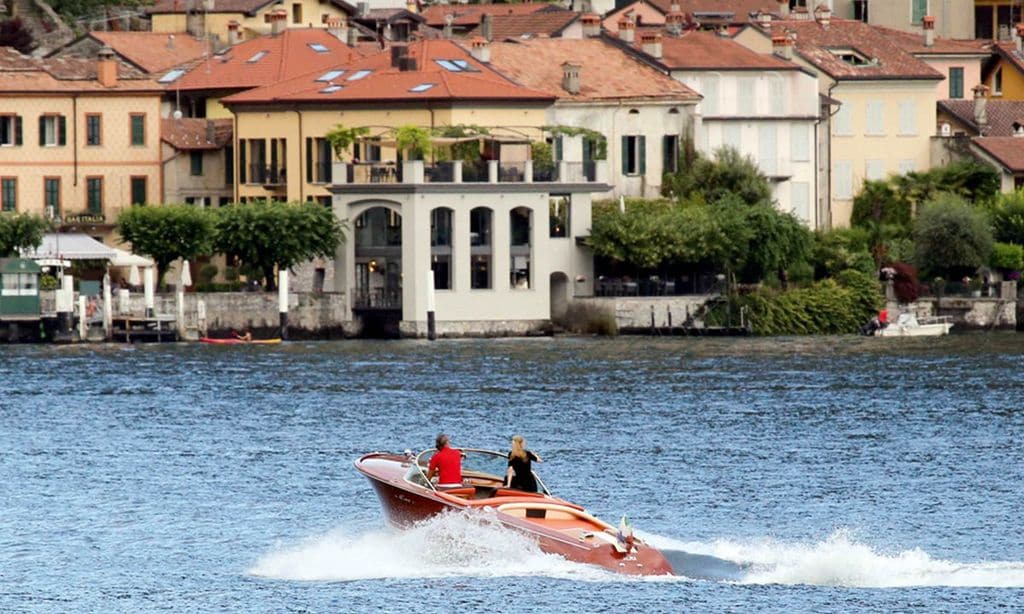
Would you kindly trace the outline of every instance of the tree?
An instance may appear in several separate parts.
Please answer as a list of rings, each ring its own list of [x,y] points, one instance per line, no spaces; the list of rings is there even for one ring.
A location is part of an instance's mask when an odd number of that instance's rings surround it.
[[[715,152],[715,157],[712,161],[697,152],[687,149],[685,145],[681,147],[681,157],[693,159],[691,164],[681,163],[679,172],[666,174],[663,181],[662,193],[666,196],[672,196],[680,200],[698,198],[706,202],[716,202],[729,196],[736,196],[749,205],[771,200],[771,188],[766,178],[751,158],[743,156],[735,149],[725,146]]]
[[[993,245],[993,235],[986,215],[982,210],[971,207],[962,197],[950,194],[940,194],[924,205],[914,223],[913,234],[916,244],[916,260],[919,267],[931,274],[942,275],[972,274],[977,267],[987,264]]]
[[[332,210],[317,203],[285,203],[269,201],[259,201],[254,203],[229,205],[218,210],[215,225],[215,246],[218,251],[237,257],[240,261],[262,272],[268,290],[276,289],[275,270],[284,270],[315,257],[333,257],[344,238],[344,225],[338,221]]]
[[[806,226],[791,214],[781,212],[772,205],[767,203],[749,207],[746,211],[746,226],[752,230],[746,257],[742,263],[741,275],[745,281],[759,281],[774,273],[781,280],[785,279],[783,273],[795,264],[806,262],[811,254],[812,236]]]
[[[160,286],[168,265],[178,258],[193,259],[200,255],[208,254],[212,251],[214,223],[212,215],[209,210],[185,204],[174,204],[158,206],[138,206],[122,211],[118,220],[117,229],[122,238],[132,244],[133,250],[151,257],[156,264],[157,282]]]
[[[35,46],[35,42],[30,31],[25,26],[23,20],[19,17],[12,18],[0,21],[0,47],[11,47],[23,54],[27,54],[32,51]]]
[[[62,16],[69,18],[90,18],[107,17],[111,8],[133,8],[152,4],[152,0],[49,0],[51,7]]]
[[[50,227],[49,222],[41,217],[24,213],[19,214],[7,213],[0,213],[0,257],[13,255],[20,250],[31,250],[37,248],[42,243],[43,235]]]
[[[991,209],[991,220],[996,241],[1008,243],[1024,244],[1024,191],[1019,190],[1013,193],[1000,195],[996,200]]]
[[[339,124],[325,134],[325,138],[330,144],[336,157],[340,160],[345,160],[350,154],[349,150],[352,145],[357,142],[359,138],[369,134],[369,128],[365,127],[357,127],[347,128]]]
[[[845,270],[851,269],[859,271],[867,275],[875,275],[877,270],[873,259],[869,251],[869,232],[862,228],[846,228],[817,233],[812,248],[812,261],[814,265],[816,278],[832,277]]]

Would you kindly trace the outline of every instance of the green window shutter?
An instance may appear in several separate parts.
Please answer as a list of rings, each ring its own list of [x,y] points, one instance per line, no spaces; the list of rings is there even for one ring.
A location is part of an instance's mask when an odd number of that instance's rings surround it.
[[[559,136],[554,138],[553,157],[553,162],[560,162],[563,158],[563,137]]]
[[[584,137],[582,140],[583,154],[582,158],[584,162],[592,161],[593,157],[593,151],[592,140],[588,137]]]
[[[38,125],[39,131],[38,130],[39,145],[44,147],[45,143],[45,116],[40,116],[38,121]]]
[[[662,172],[663,174],[672,172],[672,157],[671,153],[672,141],[672,137],[666,134],[663,138],[663,157]]]
[[[22,117],[19,115],[15,117],[15,145],[20,146],[23,144],[23,132]]]
[[[646,170],[646,153],[645,136],[638,136],[638,150],[637,154],[638,158],[638,168],[641,175],[645,174]]]
[[[246,166],[247,162],[247,140],[239,140],[239,148],[238,153],[239,161],[238,165],[239,171],[238,175],[240,184],[246,184],[247,172]]]
[[[61,147],[66,145],[66,117],[62,115],[57,118],[58,126],[58,143]]]
[[[629,137],[623,136],[621,140],[620,159],[621,157],[621,171],[625,176],[629,171]]]

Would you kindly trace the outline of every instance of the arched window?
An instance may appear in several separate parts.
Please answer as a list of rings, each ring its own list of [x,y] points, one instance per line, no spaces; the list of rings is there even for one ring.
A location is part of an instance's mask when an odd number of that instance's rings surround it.
[[[532,210],[525,207],[518,207],[510,211],[509,216],[510,246],[510,287],[514,289],[530,289],[532,270],[531,254],[532,240]]]
[[[471,210],[470,215],[470,255],[471,289],[490,289],[492,285],[492,241],[493,213],[491,209],[486,207],[478,207]]]

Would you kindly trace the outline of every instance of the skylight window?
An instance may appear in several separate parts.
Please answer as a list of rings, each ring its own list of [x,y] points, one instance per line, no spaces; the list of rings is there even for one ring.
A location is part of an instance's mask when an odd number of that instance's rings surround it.
[[[334,93],[343,89],[343,86],[339,85],[331,84],[321,90],[320,92],[326,94]]]
[[[345,70],[332,70],[324,74],[316,79],[316,81],[323,82],[328,82],[333,80],[339,77],[344,74]]]
[[[319,43],[309,43],[308,46],[314,51],[318,53],[328,53],[329,49],[325,46]]]
[[[246,63],[257,63],[266,56],[270,52],[263,50],[265,51],[260,51],[255,54],[248,59]]]
[[[347,78],[348,81],[354,81],[362,79],[366,77],[371,74],[372,70],[362,69],[364,70],[359,70],[354,73]]]
[[[172,83],[182,76],[185,72],[184,70],[176,69],[170,71],[161,77],[157,82],[164,84]]]
[[[457,72],[474,71],[469,62],[465,60],[455,59],[450,60],[445,59],[434,60],[440,66],[451,72]]]
[[[830,51],[833,55],[847,64],[854,67],[873,66],[879,63],[874,59],[870,59],[854,49],[831,49]]]
[[[433,83],[423,83],[413,87],[408,91],[418,93],[424,92],[430,89],[436,85]]]

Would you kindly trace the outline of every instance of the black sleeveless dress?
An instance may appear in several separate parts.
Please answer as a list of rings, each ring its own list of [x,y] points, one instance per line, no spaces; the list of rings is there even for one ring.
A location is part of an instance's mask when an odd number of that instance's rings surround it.
[[[538,459],[533,453],[527,450],[525,460],[517,457],[513,458],[510,452],[508,465],[513,469],[514,474],[511,479],[510,486],[511,488],[527,492],[538,492],[537,484],[532,471],[531,463]]]

